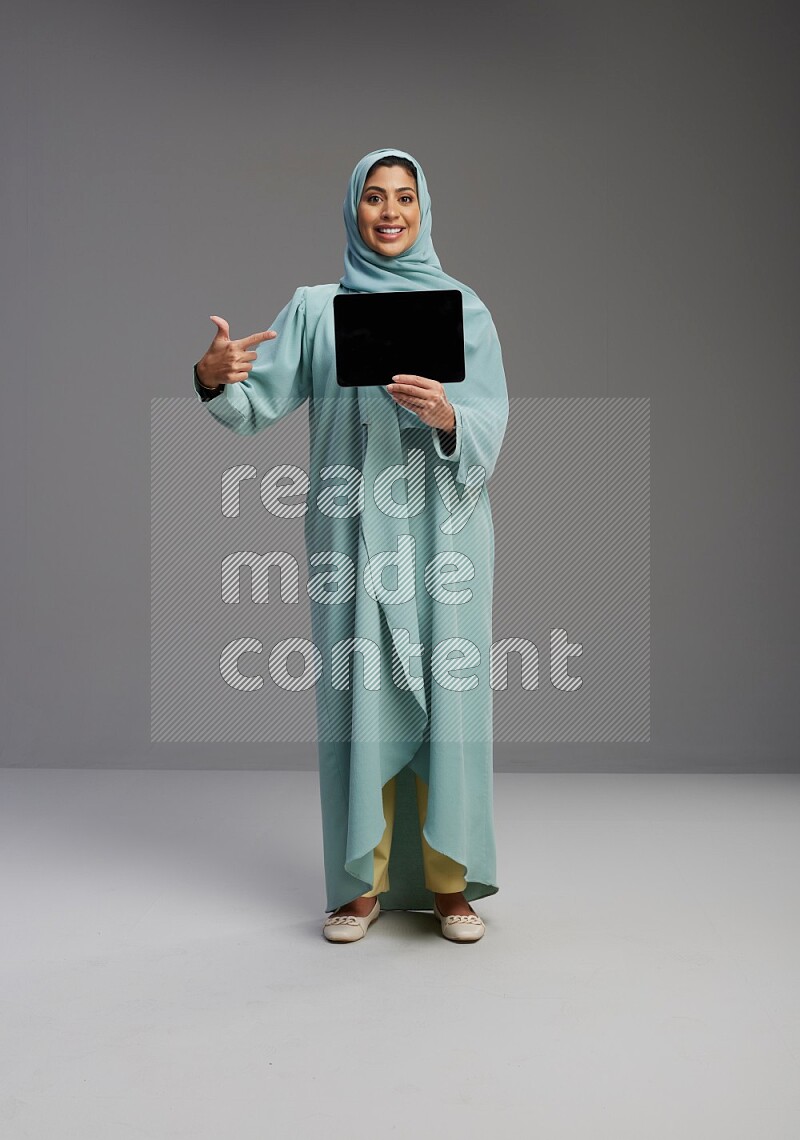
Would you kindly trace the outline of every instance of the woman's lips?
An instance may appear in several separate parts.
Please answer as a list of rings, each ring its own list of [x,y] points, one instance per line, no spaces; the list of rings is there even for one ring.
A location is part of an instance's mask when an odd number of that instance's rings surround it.
[[[392,241],[400,237],[404,231],[404,228],[400,228],[399,232],[390,234],[385,233],[377,229],[375,231],[378,236],[384,240],[388,241]]]

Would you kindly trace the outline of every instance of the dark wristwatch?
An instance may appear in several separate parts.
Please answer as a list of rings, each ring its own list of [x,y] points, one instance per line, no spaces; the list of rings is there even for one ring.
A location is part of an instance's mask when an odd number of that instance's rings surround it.
[[[224,389],[225,385],[221,384],[212,389],[208,388],[202,384],[197,371],[197,366],[195,363],[194,368],[194,376],[196,389],[200,397],[201,401],[206,402],[221,394]]]

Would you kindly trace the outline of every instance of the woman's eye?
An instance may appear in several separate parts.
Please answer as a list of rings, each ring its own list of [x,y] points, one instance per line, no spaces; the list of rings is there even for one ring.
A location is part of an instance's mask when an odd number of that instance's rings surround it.
[[[376,194],[372,194],[368,196],[367,201],[371,203],[375,199],[381,197]],[[414,199],[409,195],[404,195],[401,197],[411,203]]]

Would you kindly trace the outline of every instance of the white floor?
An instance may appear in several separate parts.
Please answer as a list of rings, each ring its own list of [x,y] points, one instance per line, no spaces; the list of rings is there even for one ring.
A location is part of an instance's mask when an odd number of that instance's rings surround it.
[[[495,789],[499,893],[473,904],[488,926],[482,942],[461,946],[444,940],[431,913],[385,912],[356,945],[329,945],[320,932],[325,917],[317,773],[312,772],[9,770],[0,772],[0,869],[4,926],[0,999],[0,1137],[4,1140],[215,1140],[515,1137],[550,1140],[796,1140],[800,1133],[800,776],[496,774]]]

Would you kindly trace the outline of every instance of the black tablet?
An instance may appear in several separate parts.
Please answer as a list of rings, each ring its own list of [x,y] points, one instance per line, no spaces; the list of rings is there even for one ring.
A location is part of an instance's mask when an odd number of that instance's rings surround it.
[[[465,380],[465,369],[462,292],[456,289],[337,294],[333,297],[337,379],[339,386],[383,385],[391,382],[392,376],[399,373],[418,375],[446,383],[459,382]]]

